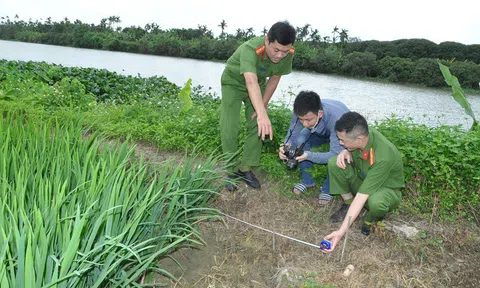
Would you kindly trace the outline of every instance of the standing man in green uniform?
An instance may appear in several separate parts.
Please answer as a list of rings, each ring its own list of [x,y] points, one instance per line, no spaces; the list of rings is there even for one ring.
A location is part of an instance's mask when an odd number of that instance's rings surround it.
[[[220,129],[223,152],[229,157],[234,155],[238,149],[238,140],[240,124],[240,112],[242,101],[245,105],[246,135],[243,152],[243,158],[239,166],[234,167],[229,177],[232,179],[241,178],[251,187],[256,189],[260,188],[260,184],[252,171],[252,167],[259,166],[262,146],[262,142],[267,135],[273,140],[273,133],[271,123],[266,108],[276,89],[282,75],[290,74],[292,70],[293,46],[296,37],[294,27],[285,21],[275,23],[270,29],[266,37],[260,37],[254,38],[242,44],[228,60],[221,79],[222,95],[220,122]],[[230,191],[236,190],[236,186],[229,182],[225,187]]]
[[[350,225],[357,218],[365,204],[368,211],[361,229],[362,234],[369,235],[371,224],[382,219],[390,211],[396,208],[402,199],[400,189],[404,187],[403,163],[401,155],[397,148],[375,129],[369,128],[364,117],[355,112],[347,112],[336,122],[335,127],[340,144],[345,148],[338,156],[329,159],[328,167],[330,179],[330,194],[340,194],[345,203],[330,218],[330,222],[343,222],[339,230],[335,231],[324,238],[332,242],[331,249],[322,251],[327,253],[332,252],[346,232],[348,227],[350,218]]]

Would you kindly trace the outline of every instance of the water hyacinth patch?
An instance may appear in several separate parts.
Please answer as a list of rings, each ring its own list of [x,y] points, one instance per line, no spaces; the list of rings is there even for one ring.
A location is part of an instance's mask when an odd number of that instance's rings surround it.
[[[17,113],[2,112],[3,119],[0,123],[0,146],[1,150],[0,177],[0,287],[113,287],[136,286],[139,278],[150,271],[170,275],[158,265],[158,259],[179,248],[202,242],[193,223],[216,216],[216,211],[207,207],[207,203],[217,190],[222,173],[221,168],[216,168],[216,158],[206,158],[199,166],[194,158],[177,164],[169,163],[153,167],[134,156],[134,148],[125,143],[119,144],[97,141],[99,135],[85,135],[80,125],[71,121],[43,121]]]

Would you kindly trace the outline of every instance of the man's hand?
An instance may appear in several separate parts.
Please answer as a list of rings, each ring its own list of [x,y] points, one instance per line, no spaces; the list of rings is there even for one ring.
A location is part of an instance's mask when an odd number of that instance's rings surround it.
[[[332,244],[330,249],[326,250],[320,250],[324,253],[329,253],[333,252],[335,248],[340,241],[343,237],[345,233],[340,231],[341,230],[338,230],[324,237],[325,240],[329,240],[331,243]]]
[[[284,147],[290,147],[290,144],[286,144],[281,146],[280,145],[279,152],[279,158],[282,160],[286,160],[288,159],[286,155],[285,157],[285,151]]]
[[[347,150],[346,149],[342,151],[341,151],[338,156],[336,162],[337,166],[342,169],[345,169],[346,167],[345,160],[349,165],[352,161],[352,157],[351,153]]]
[[[251,115],[251,120],[254,120],[257,116],[257,114],[255,110],[252,116]],[[267,110],[267,105],[269,104],[264,104],[265,106],[265,110]]]
[[[273,132],[271,124],[265,107],[268,102],[271,97],[267,97],[266,99],[262,99],[261,89],[258,83],[258,79],[256,74],[251,72],[245,72],[244,75],[247,89],[249,97],[255,112],[252,115],[252,121],[255,117],[257,119],[258,131],[258,135],[262,141],[265,140],[265,136],[268,135],[271,140],[273,139]]]
[[[273,132],[271,123],[267,115],[264,117],[257,117],[258,132],[258,136],[261,137],[262,142],[264,140],[266,135],[269,135],[270,140],[274,139],[273,138]]]
[[[301,161],[307,160],[308,156],[307,152],[304,152],[303,154],[295,158],[298,162],[303,162]]]

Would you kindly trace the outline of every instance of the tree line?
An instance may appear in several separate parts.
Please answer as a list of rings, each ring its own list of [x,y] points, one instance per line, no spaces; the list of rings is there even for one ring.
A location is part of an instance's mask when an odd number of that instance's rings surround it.
[[[356,37],[350,37],[347,30],[335,26],[330,35],[321,35],[317,29],[312,28],[310,24],[297,28],[296,54],[294,58],[294,69],[336,74],[355,77],[367,77],[385,79],[392,82],[421,84],[430,87],[445,87],[446,85],[437,63],[437,58],[449,67],[452,73],[457,76],[462,86],[468,88],[478,89],[480,80],[480,44],[466,45],[455,42],[443,42],[438,44],[425,39],[403,39],[391,41],[363,41]],[[27,21],[22,20],[16,15],[13,20],[6,16],[0,18],[0,39],[85,48],[190,58],[208,60],[227,60],[240,44],[255,36],[264,36],[269,31],[264,26],[259,35],[255,34],[253,28],[238,29],[232,34],[226,32],[227,22],[223,19],[218,26],[222,31],[217,38],[206,25],[199,25],[195,28],[185,28],[163,29],[156,23],[148,23],[143,27],[138,26],[120,27],[120,17],[112,16],[102,19],[99,24],[88,24],[79,20],[71,21],[67,18],[54,22],[50,17],[45,20]]]

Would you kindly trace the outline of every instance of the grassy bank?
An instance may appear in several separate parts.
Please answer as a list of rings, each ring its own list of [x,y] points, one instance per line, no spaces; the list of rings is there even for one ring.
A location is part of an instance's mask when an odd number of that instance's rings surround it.
[[[45,118],[56,116],[62,118],[79,119],[83,124],[110,137],[125,137],[150,142],[162,149],[173,151],[197,151],[206,155],[219,150],[219,100],[196,89],[192,93],[193,108],[187,111],[183,110],[177,96],[180,88],[160,77],[143,78],[119,75],[105,70],[73,68],[30,62],[4,62],[0,63],[0,95],[4,109],[18,109],[38,114]],[[440,218],[453,220],[458,217],[474,219],[480,200],[480,170],[476,169],[480,160],[480,133],[455,127],[444,126],[433,128],[412,123],[409,119],[391,118],[375,126],[396,145],[403,155],[407,185],[403,205],[416,213],[430,213],[434,208]],[[298,180],[299,173],[288,171],[278,159],[277,152],[282,140],[282,136],[265,141],[261,167],[270,177],[284,181],[288,185]],[[288,107],[272,105],[269,112],[275,135],[286,135],[291,113]],[[325,167],[315,167],[314,174],[320,178],[326,174]]]
[[[165,164],[162,169],[153,168],[135,157],[127,144],[110,146],[106,140],[117,138],[148,142],[165,151],[185,152],[194,150],[203,157],[219,154],[219,100],[194,88],[191,95],[193,107],[186,111],[178,99],[180,88],[160,77],[143,78],[119,75],[105,70],[69,68],[41,63],[0,61],[0,107],[4,121],[0,123],[2,152],[1,217],[0,283],[27,283],[35,286],[82,287],[126,285],[138,281],[144,272],[155,271],[166,273],[154,260],[183,246],[200,241],[194,225],[199,219],[211,217],[215,212],[208,209],[208,201],[221,187],[222,170],[216,168],[217,160],[210,158],[199,167],[191,161]],[[458,127],[431,128],[402,119],[390,119],[374,125],[398,147],[403,156],[407,183],[401,207],[402,212],[443,220],[467,219],[478,223],[480,198],[480,136],[478,131],[466,131]],[[287,170],[276,154],[282,138],[277,136],[273,141],[266,140],[260,167],[266,177],[286,187],[297,181],[300,173]],[[276,135],[285,135],[292,112],[285,106],[272,106],[269,112]],[[325,167],[319,165],[312,173],[320,179],[326,175]]]

